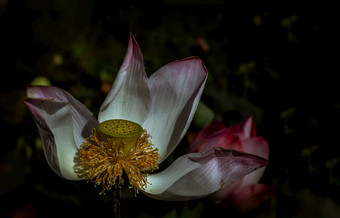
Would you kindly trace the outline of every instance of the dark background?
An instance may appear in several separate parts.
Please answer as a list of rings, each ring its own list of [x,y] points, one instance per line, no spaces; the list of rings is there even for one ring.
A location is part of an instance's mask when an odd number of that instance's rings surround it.
[[[25,97],[26,87],[33,84],[50,84],[67,90],[96,114],[107,93],[124,57],[130,32],[134,35],[143,52],[146,70],[149,75],[169,62],[190,56],[197,55],[203,59],[209,72],[209,77],[201,101],[206,107],[200,106],[188,133],[170,159],[182,154],[194,134],[214,119],[223,120],[226,125],[238,123],[248,115],[252,115],[257,125],[258,134],[268,140],[270,147],[270,162],[261,182],[276,187],[275,195],[267,202],[255,210],[242,215],[248,217],[337,217],[340,213],[339,134],[340,102],[337,57],[338,49],[335,31],[338,27],[332,5],[299,5],[285,1],[276,5],[261,5],[257,3],[235,5],[219,0],[213,0],[208,3],[202,0],[171,1],[165,0],[146,3],[142,1],[130,1],[58,0],[47,1],[39,0],[24,1],[10,0],[0,0],[0,69],[1,75],[0,98],[1,143],[0,154],[0,217],[90,217],[111,216],[111,203],[109,195],[99,196],[99,190],[94,188],[92,183],[67,181],[60,178],[50,169],[45,160],[37,128],[22,102]],[[214,204],[208,198],[186,202],[167,202],[154,200],[140,194],[136,197],[125,198],[123,193],[122,206],[122,217],[232,217],[231,211]]]

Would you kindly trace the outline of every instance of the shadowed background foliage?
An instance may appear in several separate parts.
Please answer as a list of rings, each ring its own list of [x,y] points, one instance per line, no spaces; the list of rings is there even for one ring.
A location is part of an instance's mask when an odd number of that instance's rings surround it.
[[[0,52],[1,56],[0,117],[1,126],[0,175],[0,190],[1,216],[10,217],[53,217],[70,216],[95,217],[106,216],[111,213],[110,196],[98,196],[99,191],[91,183],[66,181],[54,174],[45,161],[37,128],[21,101],[26,97],[25,90],[28,85],[49,84],[66,89],[96,114],[114,79],[126,52],[129,31],[135,36],[143,52],[146,70],[149,75],[165,64],[175,60],[195,55],[203,59],[209,72],[209,78],[193,123],[187,135],[167,162],[182,154],[194,135],[213,120],[221,120],[227,125],[238,123],[247,116],[252,115],[257,125],[258,134],[268,140],[270,147],[270,163],[261,182],[276,186],[275,195],[267,202],[255,210],[242,215],[252,217],[334,217],[340,213],[339,196],[340,176],[339,172],[340,160],[338,151],[340,126],[336,125],[340,117],[340,99],[336,68],[329,67],[335,61],[329,50],[334,50],[331,6],[314,5],[302,6],[287,3],[280,5],[262,5],[256,4],[232,5],[221,0],[203,1],[181,1],[161,0],[146,4],[142,1],[99,1],[91,0],[79,1],[53,0],[49,1],[35,0],[28,1],[0,0]],[[209,198],[187,202],[166,202],[152,200],[140,194],[136,197],[130,196],[131,192],[123,191],[122,217],[218,217],[231,216],[233,211],[212,203]]]

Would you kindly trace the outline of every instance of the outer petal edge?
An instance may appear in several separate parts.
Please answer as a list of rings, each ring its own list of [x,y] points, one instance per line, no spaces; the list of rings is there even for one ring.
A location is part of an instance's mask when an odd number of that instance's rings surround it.
[[[35,99],[48,100],[52,100],[56,102],[63,102],[69,104],[71,109],[72,115],[72,122],[74,134],[74,138],[78,149],[82,143],[91,133],[92,128],[98,127],[98,122],[92,113],[92,112],[87,109],[85,105],[84,105],[76,99],[69,93],[63,89],[51,86],[33,86],[27,88],[27,96],[30,98]]]

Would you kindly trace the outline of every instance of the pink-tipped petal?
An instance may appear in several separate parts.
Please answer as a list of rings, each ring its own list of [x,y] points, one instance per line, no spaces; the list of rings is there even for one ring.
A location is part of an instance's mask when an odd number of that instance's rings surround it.
[[[72,110],[70,104],[65,102],[62,102],[50,99],[34,99],[30,98],[23,101],[32,115],[34,120],[38,127],[42,142],[43,149],[48,163],[53,170],[61,177],[72,180],[79,180],[73,169],[74,162],[73,161],[77,148],[73,135],[72,114]]]
[[[208,73],[204,65],[202,60],[196,57],[192,57],[170,63],[164,66],[156,72],[149,78],[148,83],[150,90],[152,102],[148,116],[143,125],[151,135],[153,144],[158,148],[161,162],[172,152],[184,135],[191,122],[196,109],[206,81]]]
[[[219,148],[215,148],[207,152],[187,154],[179,158],[171,165],[166,169],[159,173],[149,175],[147,179],[149,184],[144,191],[148,196],[162,200],[185,200],[194,199],[206,196],[230,185],[244,176],[266,165],[268,161],[260,157],[244,153],[241,153],[234,150],[228,150]]]
[[[35,86],[27,88],[27,95],[29,98],[42,99],[48,99],[66,103],[70,105],[72,114],[72,122],[74,134],[74,139],[78,149],[82,143],[87,138],[88,138],[91,133],[92,128],[98,127],[98,121],[90,111],[80,102],[71,95],[71,94],[64,90],[56,87],[50,86]]]
[[[136,41],[132,35],[130,35],[129,43],[126,55],[112,87],[100,109],[99,118],[99,122],[112,119],[124,119],[136,122],[142,124],[146,118],[149,110],[150,102],[150,94],[147,83],[147,77],[145,72],[142,53]]]

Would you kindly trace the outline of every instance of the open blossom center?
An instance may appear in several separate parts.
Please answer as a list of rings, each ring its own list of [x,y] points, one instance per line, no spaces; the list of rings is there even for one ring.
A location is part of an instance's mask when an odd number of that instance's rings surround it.
[[[76,155],[74,160],[75,164],[74,169],[79,178],[91,180],[97,185],[102,184],[103,188],[102,194],[114,185],[121,186],[124,181],[122,177],[124,171],[129,179],[130,184],[138,194],[138,189],[144,189],[147,184],[147,178],[148,172],[158,169],[158,159],[159,157],[158,150],[152,147],[153,145],[150,140],[150,136],[139,124],[125,120],[108,120],[98,125],[98,131],[94,128],[89,138],[81,146]]]

